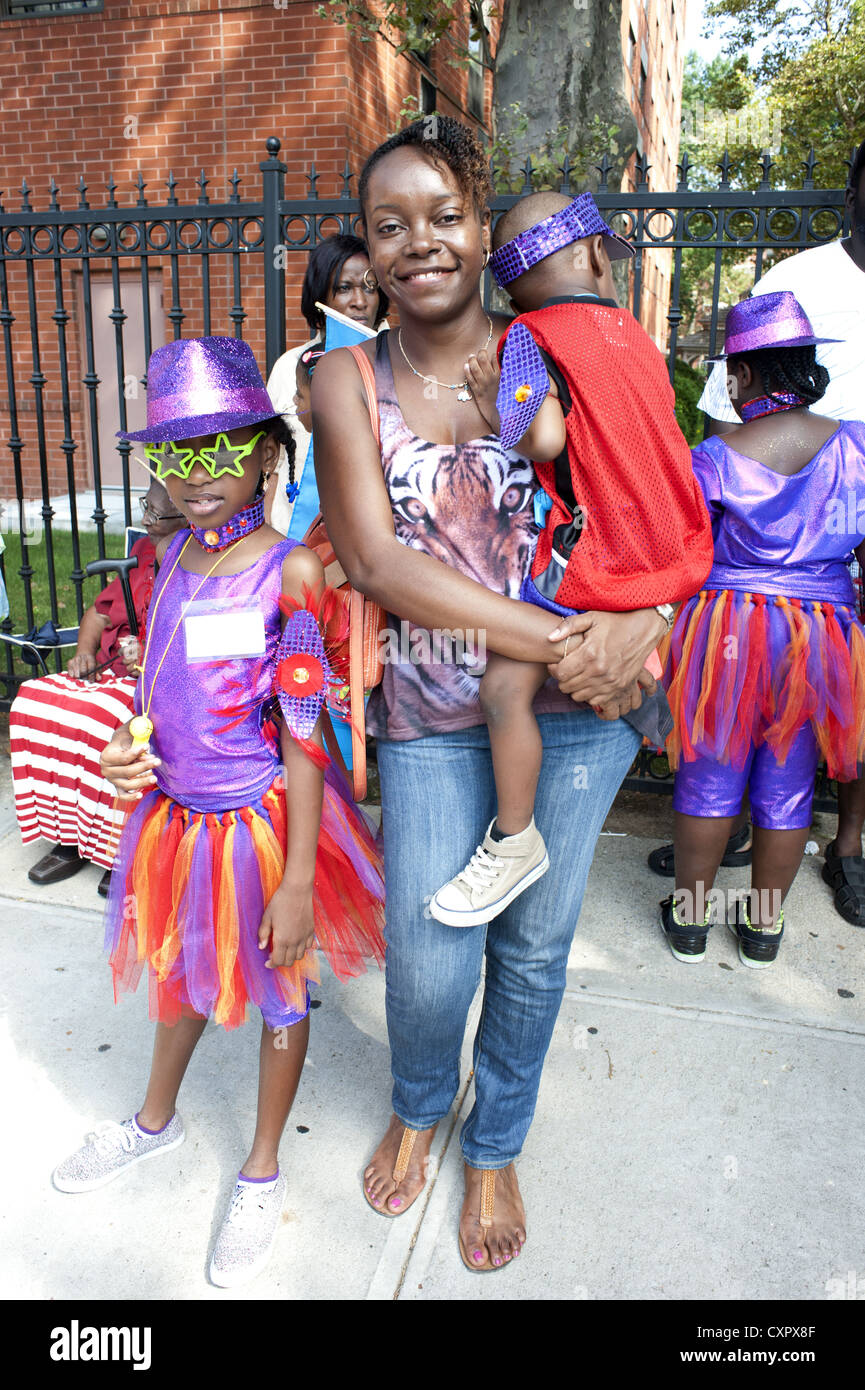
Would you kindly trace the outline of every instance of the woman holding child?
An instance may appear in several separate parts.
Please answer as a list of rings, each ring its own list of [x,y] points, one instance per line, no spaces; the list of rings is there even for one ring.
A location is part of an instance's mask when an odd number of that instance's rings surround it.
[[[654,686],[642,667],[669,624],[653,606],[561,618],[518,598],[538,537],[533,508],[537,482],[528,459],[501,444],[467,384],[469,359],[494,350],[509,321],[483,310],[478,283],[491,251],[488,174],[483,153],[468,129],[441,116],[435,141],[420,121],[383,144],[368,159],[359,184],[366,236],[374,275],[398,310],[400,327],[364,346],[375,368],[381,427],[380,451],[371,431],[360,375],[348,352],[332,352],[317,365],[312,390],[319,490],[338,556],[352,583],[410,626],[483,633],[488,650],[516,660],[547,664],[553,677],[533,701],[543,741],[543,761],[533,812],[551,862],[549,872],[486,925],[457,929],[436,920],[424,904],[464,865],[467,851],[495,829],[496,790],[476,668],[467,662],[389,665],[368,709],[369,729],[376,735],[384,812],[387,903],[387,1010],[394,1082],[392,1121],[363,1176],[366,1200],[383,1215],[401,1216],[422,1192],[434,1131],[458,1094],[460,1053],[470,1005],[486,964],[483,1005],[474,1045],[475,1104],[461,1131],[466,1186],[458,1239],[464,1264],[477,1272],[503,1267],[518,1254],[526,1237],[525,1214],[513,1165],[531,1123],[545,1056],[564,991],[568,953],[597,836],[640,739],[624,718]],[[576,289],[606,281],[599,251]],[[521,837],[492,835],[500,852]],[[703,554],[709,519],[693,544]]]

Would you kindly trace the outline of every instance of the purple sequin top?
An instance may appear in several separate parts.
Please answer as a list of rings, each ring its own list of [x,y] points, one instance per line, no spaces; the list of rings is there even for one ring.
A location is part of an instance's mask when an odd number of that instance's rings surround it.
[[[149,650],[144,681],[144,698],[150,697],[151,683],[167,645],[167,654],[154,684],[149,713],[154,725],[151,749],[163,762],[155,771],[159,789],[183,805],[201,811],[229,810],[255,802],[273,782],[280,761],[279,747],[263,736],[264,708],[272,693],[274,657],[282,633],[279,605],[282,563],[298,542],[280,541],[240,574],[223,576],[216,572],[201,585],[202,576],[184,570],[181,562],[167,578],[188,535],[185,529],[172,539],[157,575],[148,615]],[[263,615],[265,650],[264,655],[219,657],[188,663],[185,623],[168,642],[184,607],[200,584],[193,609],[203,602],[229,614],[248,609]],[[142,712],[142,682],[140,678],[135,697],[136,712]],[[157,596],[166,589],[156,610]],[[238,719],[228,731],[223,726]]]
[[[844,420],[809,462],[793,475],[785,476],[735,450],[722,436],[712,436],[692,450],[693,466],[711,517],[715,560],[704,588],[741,590],[853,605],[856,597],[847,564],[853,550],[865,537],[865,423]]]

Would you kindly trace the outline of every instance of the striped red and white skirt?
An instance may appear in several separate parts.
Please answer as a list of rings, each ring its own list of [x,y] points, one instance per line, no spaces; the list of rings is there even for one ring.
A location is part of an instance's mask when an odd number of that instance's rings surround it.
[[[52,675],[24,682],[10,709],[10,742],[15,804],[22,840],[26,845],[40,837],[76,848],[81,856],[104,868],[111,868],[121,829],[128,815],[128,803],[117,802],[115,790],[100,773],[100,755],[116,730],[132,716],[136,682],[133,678],[112,676],[90,683],[63,675]]]

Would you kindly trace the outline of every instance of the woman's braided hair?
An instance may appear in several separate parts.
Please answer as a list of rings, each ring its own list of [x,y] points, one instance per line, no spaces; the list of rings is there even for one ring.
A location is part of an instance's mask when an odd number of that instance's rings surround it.
[[[828,371],[816,361],[816,353],[814,345],[794,347],[777,347],[733,354],[728,359],[728,367],[746,361],[760,381],[765,395],[774,399],[774,392],[795,393],[809,406],[823,397],[830,380]]]
[[[453,118],[440,115],[430,115],[413,123],[377,147],[366,160],[359,179],[358,192],[362,208],[365,207],[370,175],[376,164],[392,151],[405,147],[414,147],[434,162],[444,163],[454,175],[462,192],[470,195],[478,212],[484,212],[492,191],[490,175],[486,157],[478,139],[469,128]]]

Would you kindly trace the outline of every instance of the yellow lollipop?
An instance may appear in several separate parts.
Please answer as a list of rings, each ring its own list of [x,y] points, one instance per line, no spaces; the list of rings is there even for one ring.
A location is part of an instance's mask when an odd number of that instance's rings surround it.
[[[129,724],[129,731],[132,737],[132,748],[136,751],[145,751],[149,748],[149,744],[154,728],[152,721],[146,715],[140,715],[132,718]]]

